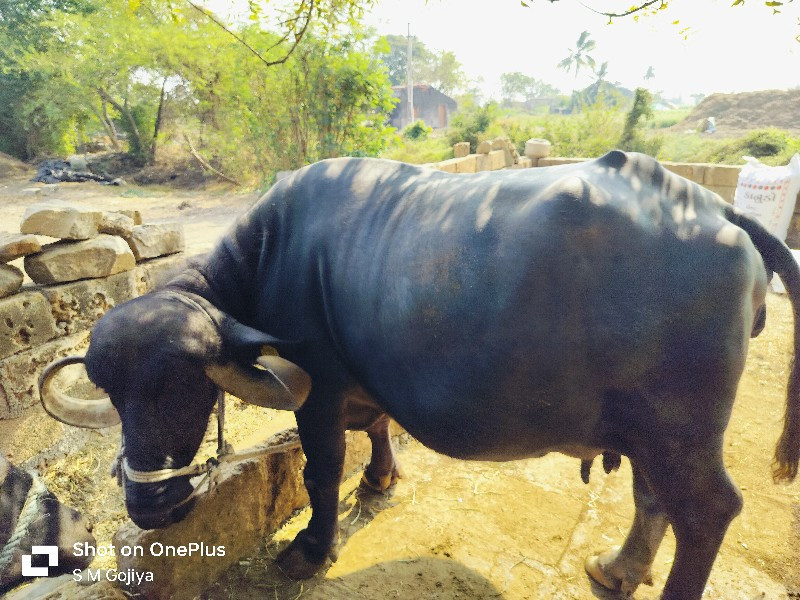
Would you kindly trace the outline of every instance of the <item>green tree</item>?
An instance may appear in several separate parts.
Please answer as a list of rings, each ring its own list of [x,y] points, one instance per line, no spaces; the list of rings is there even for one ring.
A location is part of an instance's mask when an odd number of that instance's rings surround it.
[[[663,139],[656,137],[647,139],[643,132],[643,121],[653,117],[652,103],[653,99],[649,91],[643,88],[636,88],[633,105],[626,116],[622,134],[619,143],[620,149],[630,151],[642,152],[655,156],[663,143]]]
[[[54,31],[51,44],[24,52],[14,59],[17,69],[42,75],[47,85],[23,97],[27,112],[46,110],[85,127],[126,133],[129,153],[141,163],[154,162],[158,145],[165,141],[185,147],[208,165],[246,174],[259,169],[263,174],[282,168],[292,168],[317,159],[344,154],[378,154],[389,135],[386,120],[395,102],[383,64],[376,57],[369,40],[352,29],[336,37],[311,30],[305,32],[303,40],[286,60],[269,68],[236,38],[246,39],[260,57],[280,56],[281,33],[267,32],[256,22],[228,33],[199,11],[190,11],[176,20],[170,0],[151,0],[132,11],[129,0],[104,1],[104,11],[79,14],[58,11],[48,16]],[[40,151],[70,150],[52,145]]]
[[[537,98],[549,97],[558,95],[559,91],[558,89],[540,80],[520,72],[502,73],[500,77],[501,85],[501,92],[504,102],[508,103],[518,101],[524,102]]]
[[[76,117],[71,113],[65,118],[62,98],[52,96],[47,103],[31,108],[26,99],[40,93],[48,86],[50,77],[46,74],[20,67],[19,59],[30,52],[40,52],[49,47],[55,39],[56,32],[50,20],[53,15],[61,13],[78,14],[90,12],[95,9],[89,1],[82,0],[0,0],[0,150],[23,159],[29,159],[42,148],[60,150],[67,150],[73,145],[77,130],[84,119]]]
[[[425,44],[416,37],[412,35],[412,76],[415,84],[429,84],[446,94],[450,94],[465,87],[467,81],[462,66],[453,52],[447,51],[436,52],[429,50]],[[388,45],[379,52],[380,59],[386,64],[392,85],[405,85],[407,81],[407,48],[408,40],[406,36],[396,35],[386,35],[385,39]]]
[[[584,30],[580,35],[577,41],[574,49],[568,49],[569,55],[558,63],[558,67],[569,73],[574,67],[576,78],[582,67],[588,66],[590,69],[594,69],[596,63],[593,57],[589,54],[596,46],[595,41],[590,39],[590,33]]]
[[[25,52],[18,59],[19,68],[47,77],[48,84],[26,96],[27,111],[60,112],[65,121],[78,117],[85,123],[91,118],[105,130],[112,142],[116,142],[115,116],[119,126],[127,135],[130,154],[141,164],[154,161],[164,105],[167,98],[166,81],[175,72],[164,60],[165,49],[179,40],[179,28],[168,19],[169,9],[164,2],[160,7],[152,3],[140,14],[130,11],[127,0],[113,0],[102,3],[103,9],[80,13],[56,12],[49,17],[54,30],[52,41],[46,48]],[[58,103],[57,111],[52,108],[54,102]]]
[[[428,63],[422,66],[418,75],[415,75],[415,79],[421,83],[426,83],[433,86],[443,93],[449,95],[465,87],[467,79],[461,64],[457,59],[454,53],[450,51],[442,51],[434,53]]]

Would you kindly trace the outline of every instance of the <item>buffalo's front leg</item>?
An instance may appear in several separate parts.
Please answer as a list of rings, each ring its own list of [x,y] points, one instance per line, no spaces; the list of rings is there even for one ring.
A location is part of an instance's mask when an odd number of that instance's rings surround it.
[[[396,460],[389,431],[390,418],[385,414],[366,429],[372,448],[371,459],[364,472],[361,483],[364,488],[382,493],[387,492],[402,475]]]
[[[327,559],[336,560],[336,552],[339,487],[341,482],[345,453],[345,430],[340,403],[320,397],[313,392],[304,407],[295,414],[302,445],[307,461],[304,471],[305,484],[309,495],[312,513],[308,526],[298,534],[288,547],[281,551],[276,560],[279,567],[289,578],[304,579],[312,576],[325,565]]]
[[[650,567],[665,534],[668,524],[667,517],[639,469],[634,463],[633,468],[633,492],[635,504],[635,514],[633,524],[623,546],[589,558],[586,562],[586,571],[594,580],[609,589],[620,591],[626,595],[632,594],[641,583],[652,585]]]

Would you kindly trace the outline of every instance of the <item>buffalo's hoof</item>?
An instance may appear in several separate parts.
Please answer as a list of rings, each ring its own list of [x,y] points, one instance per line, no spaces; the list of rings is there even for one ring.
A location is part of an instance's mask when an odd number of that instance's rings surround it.
[[[276,564],[283,574],[292,580],[301,580],[310,578],[337,560],[338,556],[335,546],[325,554],[314,551],[315,539],[302,530],[289,545],[279,553],[275,560]]]
[[[360,484],[361,488],[366,490],[383,494],[387,493],[395,485],[399,479],[403,478],[403,472],[396,466],[391,473],[381,476],[375,476],[364,470]]]
[[[598,584],[612,591],[620,592],[626,596],[632,595],[640,584],[653,585],[652,578],[649,567],[642,578],[638,578],[626,572],[619,566],[613,564],[618,558],[621,548],[617,546],[607,552],[587,558],[584,565],[586,573]]]

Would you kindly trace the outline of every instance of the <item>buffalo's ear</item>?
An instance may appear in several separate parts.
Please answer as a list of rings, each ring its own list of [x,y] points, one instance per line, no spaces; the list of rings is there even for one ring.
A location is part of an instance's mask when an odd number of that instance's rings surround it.
[[[259,356],[271,353],[265,350],[265,347],[271,347],[280,352],[299,345],[299,343],[278,338],[269,334],[243,324],[232,318],[228,317],[221,322],[220,329],[223,345],[222,353],[227,359],[245,363],[254,363]]]
[[[302,368],[277,356],[260,356],[266,353],[282,352],[300,344],[278,338],[243,324],[228,316],[220,323],[219,330],[222,341],[222,352],[218,360],[205,366],[206,375],[222,389],[246,402],[266,407],[284,410],[297,410],[303,405],[311,389],[311,378]]]

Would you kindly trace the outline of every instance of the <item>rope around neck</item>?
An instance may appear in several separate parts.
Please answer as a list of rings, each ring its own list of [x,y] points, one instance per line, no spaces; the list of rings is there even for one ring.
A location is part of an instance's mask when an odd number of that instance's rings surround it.
[[[28,535],[30,526],[38,516],[39,512],[39,501],[48,491],[45,485],[37,473],[31,471],[27,473],[32,477],[32,482],[27,494],[25,501],[18,517],[14,530],[0,553],[0,574],[2,574],[9,566],[14,555],[19,548],[22,540]]]

